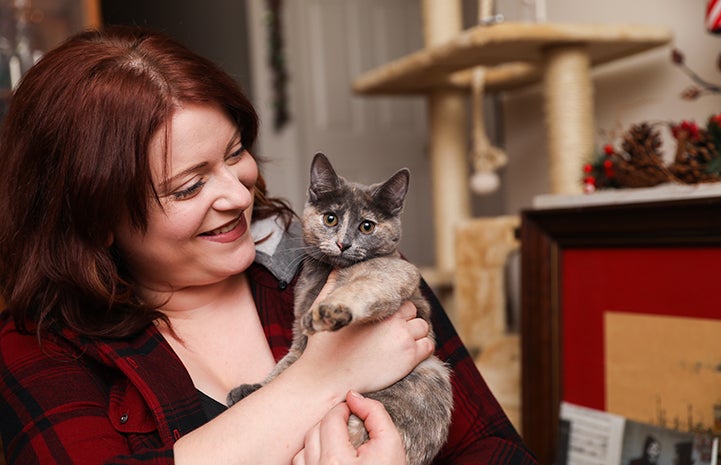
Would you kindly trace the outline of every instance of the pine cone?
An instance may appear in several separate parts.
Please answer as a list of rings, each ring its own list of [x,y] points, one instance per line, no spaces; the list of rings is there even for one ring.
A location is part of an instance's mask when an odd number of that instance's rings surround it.
[[[713,139],[705,129],[699,129],[696,133],[692,134],[681,131],[677,133],[677,147],[675,159],[673,163],[669,168],[670,172],[677,178],[685,183],[692,184],[706,182],[713,182],[721,180],[718,173],[708,171],[709,163],[719,155]]]
[[[615,174],[617,182],[624,187],[649,187],[673,180],[673,176],[665,165],[660,150],[662,143],[658,132],[645,122],[632,126],[623,138],[622,145],[624,155],[617,154],[614,158]]]

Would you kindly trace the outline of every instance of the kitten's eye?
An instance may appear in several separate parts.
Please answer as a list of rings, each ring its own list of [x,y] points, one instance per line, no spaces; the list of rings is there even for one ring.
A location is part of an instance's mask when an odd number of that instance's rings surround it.
[[[367,234],[371,234],[374,230],[376,225],[373,221],[365,220],[359,225],[359,229],[362,233]]]
[[[332,213],[325,213],[323,217],[324,224],[327,226],[332,227],[336,226],[338,223],[338,219],[336,215]]]

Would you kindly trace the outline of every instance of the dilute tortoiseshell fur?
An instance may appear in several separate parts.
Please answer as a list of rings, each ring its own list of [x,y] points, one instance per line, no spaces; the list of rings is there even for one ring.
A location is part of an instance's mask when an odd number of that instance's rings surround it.
[[[416,267],[400,257],[397,247],[401,236],[400,216],[408,187],[410,172],[406,169],[400,170],[385,182],[368,186],[350,182],[338,176],[325,156],[317,153],[312,163],[309,193],[303,215],[303,236],[307,256],[296,287],[294,339],[289,352],[278,364],[264,384],[271,380],[296,360],[305,348],[308,336],[318,331],[334,331],[347,325],[383,319],[394,313],[404,301],[411,300],[417,308],[418,315],[430,323],[430,307],[419,291],[420,275]],[[409,465],[428,465],[445,442],[451,417],[452,397],[449,370],[438,358],[432,357],[422,363],[403,379],[383,390],[364,394],[383,403],[401,434],[404,441]],[[320,303],[312,305],[333,268],[339,269],[336,288]],[[356,448],[368,437],[361,420],[352,416],[348,426]],[[231,405],[262,385],[244,385],[232,390],[228,397]]]

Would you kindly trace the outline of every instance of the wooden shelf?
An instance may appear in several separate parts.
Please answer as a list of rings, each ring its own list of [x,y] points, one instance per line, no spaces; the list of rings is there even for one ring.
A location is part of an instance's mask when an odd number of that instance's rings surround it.
[[[558,46],[583,44],[587,49],[591,65],[598,65],[629,56],[669,43],[673,37],[671,31],[665,27],[646,25],[610,25],[547,23],[502,23],[489,26],[478,26],[462,31],[458,36],[443,44],[418,51],[365,73],[354,81],[353,89],[356,93],[368,95],[397,94],[424,94],[438,88],[467,89],[470,82],[469,69],[479,65],[489,67],[485,91],[490,92],[513,89],[537,82],[542,78],[546,50]]]

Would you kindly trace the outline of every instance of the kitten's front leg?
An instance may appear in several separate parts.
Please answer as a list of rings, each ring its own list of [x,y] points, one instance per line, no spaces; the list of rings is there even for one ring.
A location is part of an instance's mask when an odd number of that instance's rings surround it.
[[[416,267],[406,261],[395,258],[378,258],[357,264],[339,271],[338,281],[339,285],[323,301],[312,306],[301,319],[301,326],[304,333],[309,335],[319,331],[335,331],[353,322],[382,320],[396,311],[404,301],[409,299],[417,288],[421,276]]]

